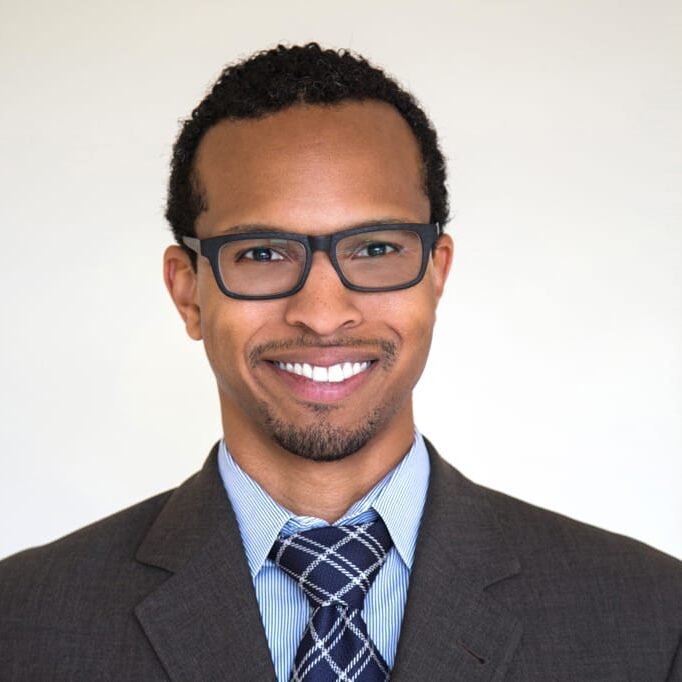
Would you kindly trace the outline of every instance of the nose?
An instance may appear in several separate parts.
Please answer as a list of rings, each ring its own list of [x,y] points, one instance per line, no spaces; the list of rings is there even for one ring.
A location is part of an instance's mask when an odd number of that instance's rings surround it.
[[[349,290],[344,286],[325,252],[318,251],[313,255],[311,267],[308,277],[302,289],[287,299],[285,319],[288,324],[300,328],[317,336],[332,336],[342,330],[352,329],[361,323],[363,318],[356,299],[363,294]]]

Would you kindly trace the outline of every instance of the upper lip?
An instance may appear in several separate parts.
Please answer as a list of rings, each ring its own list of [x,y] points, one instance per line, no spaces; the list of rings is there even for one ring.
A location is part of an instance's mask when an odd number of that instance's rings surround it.
[[[323,348],[319,349],[307,348],[297,351],[294,350],[265,356],[261,359],[271,362],[294,363],[307,364],[324,367],[340,364],[348,362],[352,363],[373,361],[378,359],[378,354],[373,354],[369,353],[365,350],[339,347],[341,348]]]

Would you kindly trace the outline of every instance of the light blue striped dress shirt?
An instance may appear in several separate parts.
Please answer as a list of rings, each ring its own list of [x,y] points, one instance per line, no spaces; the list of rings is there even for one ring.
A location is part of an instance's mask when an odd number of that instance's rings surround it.
[[[289,679],[297,648],[312,613],[307,598],[296,582],[266,557],[279,533],[285,535],[329,524],[325,521],[314,517],[296,516],[273,500],[268,493],[239,467],[227,450],[223,441],[220,446],[218,461],[220,474],[238,523],[277,677],[281,682]],[[334,525],[367,522],[382,517],[394,543],[366,598],[362,614],[370,636],[390,667],[394,663],[416,543],[426,495],[430,470],[428,455],[421,435],[415,431],[415,440],[410,450],[394,469],[360,500],[355,503]]]

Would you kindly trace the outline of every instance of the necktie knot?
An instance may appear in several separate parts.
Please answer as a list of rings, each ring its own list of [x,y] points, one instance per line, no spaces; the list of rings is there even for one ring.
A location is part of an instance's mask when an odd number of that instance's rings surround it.
[[[332,605],[344,606],[353,610],[362,608],[365,597],[392,544],[390,536],[381,519],[374,522],[353,525],[320,527],[291,535],[275,542],[269,556],[279,567],[296,580],[307,596],[313,608]]]

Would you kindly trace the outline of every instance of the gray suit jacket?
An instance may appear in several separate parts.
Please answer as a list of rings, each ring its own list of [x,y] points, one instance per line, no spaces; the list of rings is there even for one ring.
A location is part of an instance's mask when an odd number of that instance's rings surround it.
[[[429,445],[432,471],[392,681],[421,681],[671,681],[682,681],[682,563],[638,542],[579,523],[473,484],[439,457]],[[201,471],[175,490],[161,494],[44,547],[28,550],[0,562],[0,680],[268,681],[275,677],[238,529],[218,473],[215,447]]]

